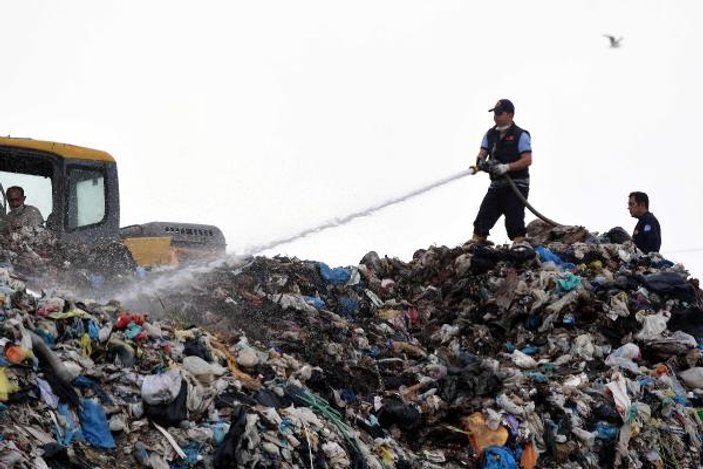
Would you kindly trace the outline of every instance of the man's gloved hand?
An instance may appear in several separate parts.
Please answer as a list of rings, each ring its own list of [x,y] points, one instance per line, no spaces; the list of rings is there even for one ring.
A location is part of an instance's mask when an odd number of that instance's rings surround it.
[[[471,174],[476,174],[480,171],[482,170],[482,165],[484,164],[483,162],[484,160],[477,156],[476,158],[475,165],[469,167],[470,172],[471,170]]]
[[[495,176],[501,176],[505,174],[510,170],[510,166],[506,163],[507,164],[500,164],[494,165],[491,169],[491,174]]]

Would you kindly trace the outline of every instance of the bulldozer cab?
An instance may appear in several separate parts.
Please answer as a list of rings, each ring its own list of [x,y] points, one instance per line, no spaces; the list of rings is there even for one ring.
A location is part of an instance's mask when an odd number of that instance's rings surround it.
[[[45,227],[53,231],[58,238],[69,241],[92,242],[99,240],[117,239],[119,235],[119,195],[116,163],[110,155],[104,152],[71,145],[27,139],[0,137],[0,183],[2,187],[0,218],[4,219],[9,209],[6,196],[7,189],[12,186],[22,187],[26,197],[25,204],[36,207],[45,221]]]
[[[94,246],[118,241],[128,248],[137,264],[144,266],[174,264],[195,259],[214,257],[224,254],[226,245],[221,231],[216,226],[182,223],[154,222],[120,229],[119,191],[117,165],[111,155],[102,151],[66,144],[27,139],[0,137],[0,232],[7,232],[8,228],[5,218],[9,210],[6,194],[8,188],[14,186],[22,187],[26,196],[25,205],[36,207],[45,221],[44,225],[59,239],[68,243],[77,243]]]

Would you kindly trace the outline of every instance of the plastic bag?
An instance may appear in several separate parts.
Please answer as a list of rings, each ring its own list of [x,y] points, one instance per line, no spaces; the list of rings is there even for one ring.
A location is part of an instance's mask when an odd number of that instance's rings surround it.
[[[94,446],[108,449],[117,447],[110,431],[104,408],[98,402],[91,399],[86,399],[81,402],[81,406],[79,415],[82,432],[86,440]]]
[[[519,469],[512,453],[508,448],[500,447],[488,447],[483,453],[483,468],[488,469]]]
[[[18,365],[25,361],[26,359],[34,357],[32,351],[24,347],[17,345],[7,345],[5,348],[5,356],[8,362]]]
[[[79,425],[75,422],[74,415],[67,403],[59,403],[57,410],[58,414],[62,417],[59,421],[61,424],[61,429],[56,428],[54,429],[57,440],[61,445],[66,446],[70,444],[72,440],[81,441],[85,441],[84,436]]]
[[[637,372],[638,366],[633,360],[641,358],[641,356],[639,347],[635,344],[631,343],[627,343],[614,351],[606,357],[605,364],[609,366],[616,366],[627,369],[634,372]]]
[[[171,403],[179,393],[181,386],[181,374],[179,369],[171,369],[163,373],[155,375],[149,375],[145,377],[141,387],[141,395],[144,402],[150,405],[161,405]]]
[[[587,361],[593,360],[593,356],[595,352],[595,347],[593,343],[593,336],[590,334],[582,334],[577,336],[571,348],[570,353],[579,357]]]
[[[210,364],[201,358],[196,356],[188,356],[183,359],[182,364],[183,368],[194,376],[202,384],[207,386],[207,385],[211,384],[214,379],[214,373]]]
[[[559,292],[568,292],[573,290],[578,287],[581,283],[581,278],[570,273],[564,278],[557,280],[557,288]]]
[[[537,363],[533,358],[526,354],[518,350],[514,350],[511,356],[513,362],[519,367],[523,369],[532,369],[537,367]]]
[[[181,380],[180,385],[179,392],[173,401],[168,404],[156,405],[144,405],[144,412],[146,417],[163,426],[178,426],[180,422],[188,418],[187,400],[188,398],[188,384],[186,380]]]
[[[339,267],[335,268],[331,268],[326,264],[320,261],[319,266],[320,274],[325,282],[329,284],[340,286],[346,284],[350,279],[352,274],[351,269]]]
[[[642,323],[642,330],[635,335],[635,338],[642,340],[652,340],[660,337],[662,333],[667,330],[667,323],[671,315],[666,311],[662,311],[652,315],[645,315],[644,312],[638,312],[636,316],[637,320]]]
[[[688,386],[694,388],[703,389],[703,367],[695,367],[679,372],[679,376],[684,382]]]
[[[400,428],[408,430],[417,427],[421,419],[421,414],[414,406],[403,403],[400,399],[387,398],[383,400],[383,404],[378,413],[378,420],[382,427],[387,428],[395,424]]]
[[[503,446],[508,441],[509,433],[505,427],[499,426],[496,430],[492,430],[488,427],[485,416],[480,412],[476,412],[466,417],[462,418],[462,426],[465,431],[469,433],[469,441],[475,452],[480,455],[487,448],[493,446]]]
[[[39,389],[41,398],[50,408],[55,409],[59,406],[59,397],[54,394],[48,382],[40,378],[36,378],[36,382]]]
[[[618,427],[609,424],[605,422],[598,422],[596,425],[595,432],[596,438],[601,440],[608,441],[613,441],[618,438],[619,431]]]
[[[232,414],[229,430],[222,441],[215,450],[213,457],[213,465],[215,469],[223,469],[235,466],[237,461],[237,452],[243,438],[246,424],[246,412],[243,406],[236,406]]]
[[[19,390],[19,387],[13,382],[9,380],[5,372],[5,368],[0,366],[0,401],[7,401],[10,394]]]
[[[567,270],[573,269],[576,267],[574,263],[565,262],[557,255],[547,248],[538,245],[535,249],[540,259],[544,262],[552,262],[557,266],[561,268]]]
[[[619,373],[614,373],[612,381],[606,384],[606,387],[612,395],[617,410],[624,422],[628,420],[628,414],[631,403],[631,400],[627,393],[627,385],[626,378]]]
[[[325,302],[318,296],[303,296],[303,298],[307,304],[311,305],[312,306],[317,309],[321,309],[325,306]]]

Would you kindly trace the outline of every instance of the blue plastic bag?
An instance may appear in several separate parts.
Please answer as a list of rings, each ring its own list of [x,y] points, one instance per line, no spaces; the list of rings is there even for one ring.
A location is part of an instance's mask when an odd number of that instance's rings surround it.
[[[134,340],[137,335],[143,330],[143,327],[133,322],[131,322],[127,327],[124,332],[124,335],[127,339]]]
[[[40,328],[36,328],[32,331],[36,334],[40,336],[49,348],[53,348],[55,345],[56,338],[50,333],[44,329]]]
[[[555,254],[549,249],[542,246],[537,246],[535,249],[540,259],[545,262],[552,262],[559,267],[566,270],[574,269],[576,267],[575,264],[563,261],[559,256]]]
[[[358,300],[348,297],[342,297],[338,299],[338,303],[340,311],[339,312],[347,316],[352,316],[356,314],[359,310],[360,306],[360,302]]]
[[[339,286],[343,285],[347,283],[351,277],[351,268],[336,267],[338,268],[331,268],[326,264],[322,262],[318,262],[320,274],[325,282],[328,284]]]
[[[317,309],[324,307],[325,303],[322,299],[317,296],[303,296],[304,299],[306,303],[316,308]]]
[[[100,387],[99,383],[92,379],[84,375],[79,375],[72,381],[72,385],[80,388],[87,389],[91,389],[99,398],[102,402],[108,405],[113,405],[113,402],[109,395]]]
[[[508,448],[496,446],[492,446],[485,449],[483,453],[483,469],[518,469],[518,466],[512,453]]]
[[[110,431],[109,426],[104,408],[96,401],[90,399],[86,399],[81,402],[79,417],[82,431],[85,438],[92,445],[100,448],[111,449],[116,447],[114,439]]]
[[[557,279],[558,292],[568,292],[573,290],[577,288],[581,283],[581,278],[570,273],[569,273],[567,277],[563,279]]]
[[[619,428],[609,424],[605,422],[597,422],[595,429],[596,433],[596,438],[606,441],[613,441],[618,438],[619,432]]]
[[[89,336],[92,341],[96,341],[99,340],[99,332],[100,328],[99,325],[95,319],[91,319],[88,323],[88,332]]]
[[[54,425],[52,428],[58,443],[63,446],[68,446],[72,440],[80,441],[84,441],[84,437],[82,431],[73,419],[73,415],[68,404],[66,403],[58,403],[57,411],[64,419],[65,425],[63,428],[59,428]]]

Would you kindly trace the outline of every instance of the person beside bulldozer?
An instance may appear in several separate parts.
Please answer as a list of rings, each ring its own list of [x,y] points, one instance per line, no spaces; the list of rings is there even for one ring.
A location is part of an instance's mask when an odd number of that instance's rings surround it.
[[[513,103],[507,99],[500,99],[492,109],[495,125],[484,134],[475,167],[484,168],[490,173],[491,183],[481,204],[475,220],[472,241],[485,241],[493,227],[501,215],[505,215],[505,225],[508,237],[517,244],[525,239],[526,232],[524,220],[525,204],[512,189],[504,175],[509,175],[522,195],[527,199],[529,191],[529,167],[532,162],[531,138],[529,132],[517,126],[513,121],[515,110]]]
[[[40,211],[34,206],[25,204],[26,197],[23,188],[19,186],[13,186],[7,189],[6,194],[8,205],[10,209],[4,217],[2,231],[5,233],[18,230],[24,227],[39,227],[43,225],[44,221]]]

